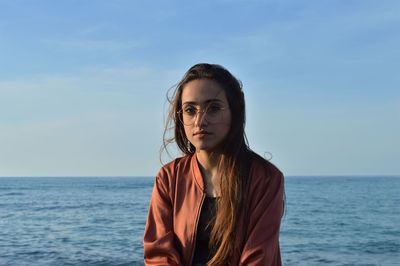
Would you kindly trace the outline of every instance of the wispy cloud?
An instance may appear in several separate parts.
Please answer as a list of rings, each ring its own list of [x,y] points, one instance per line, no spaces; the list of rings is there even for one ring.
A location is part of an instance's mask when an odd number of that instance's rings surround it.
[[[144,45],[143,43],[136,41],[126,40],[128,41],[106,40],[98,40],[80,39],[75,39],[58,40],[50,39],[46,39],[42,40],[43,43],[50,46],[54,48],[69,49],[93,50],[96,50],[96,52],[103,51],[114,51],[129,50],[138,48]]]
[[[158,161],[159,140],[162,135],[163,104],[166,87],[172,74],[161,69],[129,66],[131,67],[94,67],[80,72],[74,75],[54,75],[35,77],[24,80],[0,81],[0,175],[125,175],[153,173],[157,171]]]
[[[162,121],[162,110],[167,89],[177,80],[174,71],[157,68],[127,66],[125,67],[96,67],[88,68],[77,73],[68,75],[49,75],[16,80],[0,81],[0,122],[4,125],[16,125],[38,123],[74,117],[78,119],[83,115],[106,112],[111,113],[130,113],[132,117],[139,116],[143,112]],[[147,121],[139,119],[141,124]]]

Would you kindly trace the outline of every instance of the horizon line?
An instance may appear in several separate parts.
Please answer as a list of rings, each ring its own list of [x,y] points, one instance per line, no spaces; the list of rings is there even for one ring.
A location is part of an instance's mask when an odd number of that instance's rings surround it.
[[[26,175],[12,175],[8,176],[4,175],[5,176],[0,176],[0,178],[26,178],[24,177],[33,178],[154,178],[157,176],[147,175],[70,175],[72,176],[64,175],[34,175],[30,176]],[[305,174],[301,174],[299,175],[284,175],[285,178],[290,177],[288,178],[307,177],[400,177],[400,174],[320,174],[322,175],[316,174],[307,175]]]

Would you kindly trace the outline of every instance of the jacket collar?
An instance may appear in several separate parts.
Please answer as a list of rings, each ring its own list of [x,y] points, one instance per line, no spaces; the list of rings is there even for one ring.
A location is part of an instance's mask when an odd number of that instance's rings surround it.
[[[201,172],[200,169],[196,154],[194,153],[192,156],[191,161],[191,165],[192,173],[194,177],[195,181],[202,191],[206,191],[205,190],[204,180]]]

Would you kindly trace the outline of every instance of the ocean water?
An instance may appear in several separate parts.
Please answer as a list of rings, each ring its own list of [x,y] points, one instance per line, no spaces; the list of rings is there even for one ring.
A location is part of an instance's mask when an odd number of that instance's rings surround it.
[[[29,177],[7,178],[3,176],[0,180],[0,265],[143,265],[142,237],[154,178],[134,177],[59,177],[55,178]],[[285,182],[286,188],[286,210],[281,229],[281,246],[283,265],[400,265],[400,177],[287,177]]]

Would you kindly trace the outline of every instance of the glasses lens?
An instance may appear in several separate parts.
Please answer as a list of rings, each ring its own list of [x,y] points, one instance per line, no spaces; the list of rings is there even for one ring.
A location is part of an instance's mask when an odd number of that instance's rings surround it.
[[[181,111],[178,112],[178,116],[181,122],[185,125],[193,125],[200,114],[201,118],[201,119],[205,119],[208,123],[214,124],[221,123],[223,119],[223,114],[224,108],[222,105],[214,103],[210,103],[205,109],[201,109],[191,105],[187,105],[182,108]]]

